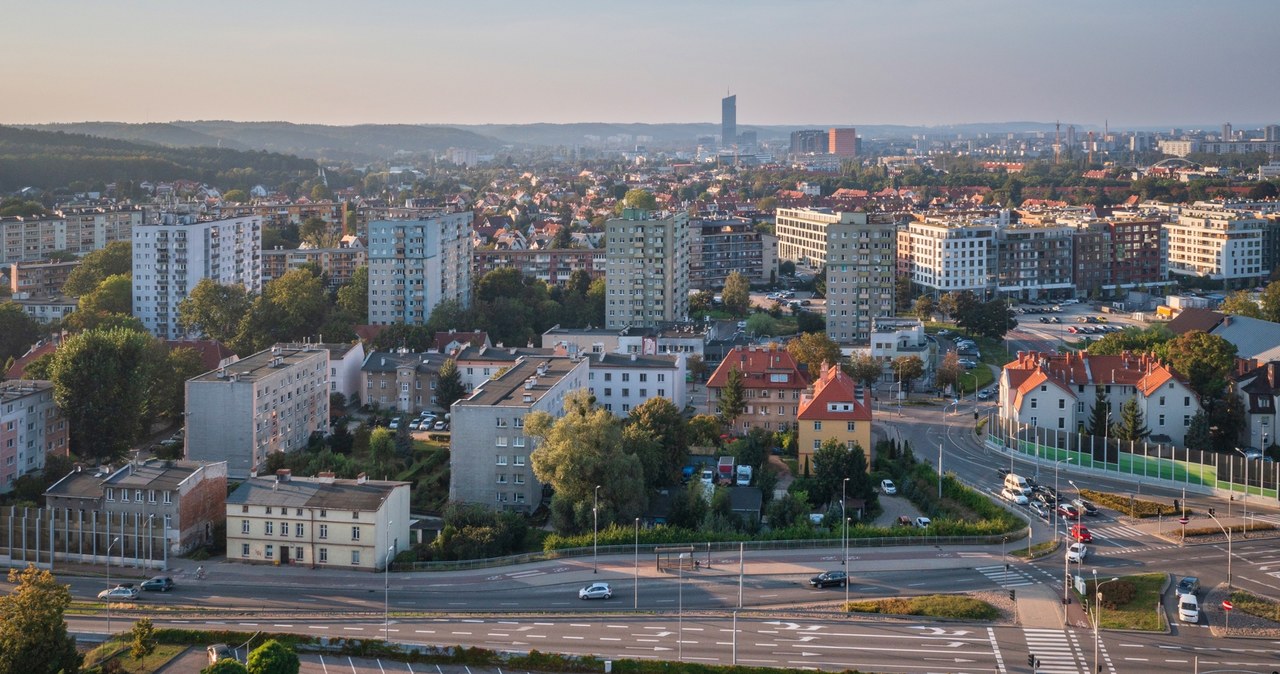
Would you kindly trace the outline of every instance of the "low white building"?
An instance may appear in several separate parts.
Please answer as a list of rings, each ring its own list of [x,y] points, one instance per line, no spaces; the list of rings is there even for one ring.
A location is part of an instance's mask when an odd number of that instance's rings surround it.
[[[590,391],[605,410],[621,417],[627,416],[631,410],[654,397],[668,398],[678,409],[683,410],[687,403],[686,365],[683,354],[670,355],[605,354],[590,354],[588,375]]]
[[[932,379],[932,372],[936,369],[938,351],[936,342],[930,341],[925,332],[923,322],[917,319],[908,318],[878,317],[873,320],[869,354],[884,365],[883,383],[895,381],[891,365],[894,359],[905,356],[918,356],[925,366],[925,374],[916,382],[923,382]]]
[[[329,350],[329,389],[331,393],[341,393],[348,401],[361,393],[361,370],[365,357],[365,351],[362,343],[358,341],[351,344],[327,344],[319,345]]]

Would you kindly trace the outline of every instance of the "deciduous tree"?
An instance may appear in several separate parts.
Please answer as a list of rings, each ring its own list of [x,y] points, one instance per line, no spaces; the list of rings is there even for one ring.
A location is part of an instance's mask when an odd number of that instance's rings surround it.
[[[807,333],[799,336],[789,341],[786,346],[787,352],[800,364],[806,366],[810,377],[816,379],[822,371],[823,362],[832,365],[839,364],[843,357],[839,346],[824,333]]]
[[[945,389],[949,386],[958,389],[963,369],[959,362],[958,354],[954,351],[949,351],[945,355],[935,371],[935,385],[940,389]]]
[[[250,674],[298,674],[300,667],[300,661],[293,649],[273,639],[265,642],[249,654],[247,670]]]
[[[132,273],[132,245],[130,241],[114,241],[103,248],[85,255],[78,266],[69,274],[63,288],[63,294],[72,297],[79,297],[92,291],[106,278],[113,275]]]
[[[1182,334],[1163,345],[1163,356],[1168,359],[1174,370],[1188,378],[1188,385],[1201,397],[1216,397],[1225,388],[1228,376],[1234,364],[1237,350],[1236,346],[1219,336],[1199,331],[1193,331]]]
[[[673,483],[678,479],[680,470],[688,457],[689,436],[688,423],[680,410],[666,397],[653,397],[631,410],[628,416],[629,429],[637,429],[656,443],[655,455],[647,460],[642,456],[642,461],[645,465],[645,477],[651,486],[665,486]]]
[[[219,284],[210,279],[206,278],[199,281],[192,291],[178,306],[179,323],[186,329],[202,333],[210,338],[229,344],[239,335],[241,324],[253,303],[243,286]]]
[[[58,584],[51,572],[37,569],[33,564],[23,570],[9,569],[8,582],[18,584],[14,591],[0,596],[0,672],[39,674],[66,674],[78,672],[83,658],[77,651],[75,638],[68,634],[64,614],[71,602],[70,586]]]
[[[1221,313],[1256,318],[1262,318],[1262,310],[1259,304],[1253,300],[1249,292],[1241,290],[1230,293],[1221,304],[1218,309]]]
[[[922,321],[930,321],[938,308],[936,303],[930,295],[921,295],[914,301],[912,309],[914,314]]]
[[[26,313],[19,304],[11,302],[0,303],[0,363],[12,357],[16,358],[21,356],[40,338],[40,327],[36,320]]]
[[[111,275],[105,278],[90,292],[79,296],[78,310],[90,313],[98,313],[132,315],[132,286],[131,273]]]
[[[735,271],[730,273],[726,279],[722,294],[722,299],[725,309],[736,316],[744,316],[750,308],[750,289],[749,282],[743,274]]]
[[[140,662],[145,671],[145,658],[155,652],[157,643],[154,626],[148,617],[143,617],[135,622],[131,630],[130,655]]]
[[[155,378],[153,339],[149,334],[133,330],[116,328],[108,330],[94,329],[71,337],[56,351],[51,369],[55,400],[67,418],[72,445],[81,456],[94,461],[109,461],[123,455],[141,434],[144,420],[151,418],[154,410],[148,408],[149,390]]]
[[[864,386],[870,388],[874,387],[880,381],[883,374],[883,367],[881,362],[871,355],[863,353],[858,353],[853,356],[846,370],[850,377]]]
[[[903,386],[903,390],[909,392],[911,389],[911,383],[923,375],[925,370],[923,361],[919,356],[912,355],[908,356],[900,356],[893,359],[892,366],[895,377]]]
[[[356,269],[353,273],[350,281],[338,289],[337,296],[337,306],[351,314],[361,323],[367,322],[368,308],[368,269],[367,265]]]

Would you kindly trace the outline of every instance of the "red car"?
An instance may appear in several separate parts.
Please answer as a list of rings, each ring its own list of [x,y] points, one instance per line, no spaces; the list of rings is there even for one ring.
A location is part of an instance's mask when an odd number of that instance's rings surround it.
[[[1080,511],[1073,505],[1064,503],[1059,505],[1056,509],[1060,516],[1069,519],[1079,519],[1081,515]]]
[[[1092,535],[1088,528],[1084,525],[1076,524],[1069,527],[1069,536],[1074,540],[1084,543],[1088,543],[1092,542]]]

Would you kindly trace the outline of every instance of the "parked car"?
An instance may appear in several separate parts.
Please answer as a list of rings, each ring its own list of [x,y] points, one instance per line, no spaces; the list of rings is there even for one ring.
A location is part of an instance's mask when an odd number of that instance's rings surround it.
[[[1066,553],[1066,561],[1073,563],[1082,563],[1088,554],[1088,549],[1086,545],[1077,542],[1070,545]]]
[[[237,659],[231,648],[226,644],[220,643],[207,646],[206,651],[208,663],[212,665],[224,659]]]
[[[998,477],[1002,482],[1006,476],[1010,474],[1011,471],[1009,469],[1001,468],[997,468]]]
[[[886,479],[881,481],[881,490],[884,494],[891,495],[896,494],[896,487],[893,481],[888,479]]]
[[[1080,519],[1080,511],[1074,506],[1068,503],[1065,503],[1058,505],[1057,510],[1060,516],[1069,519]]]
[[[1179,619],[1184,622],[1193,623],[1199,623],[1200,617],[1200,612],[1198,599],[1195,594],[1180,594],[1178,600],[1178,609]]]
[[[914,523],[915,527],[920,528],[926,528],[930,526],[931,522],[930,518],[922,516],[915,518]]]
[[[1038,516],[1043,519],[1048,520],[1050,514],[1048,508],[1043,504],[1037,501],[1033,501],[1029,504],[1029,508]]]
[[[1056,495],[1049,491],[1035,490],[1033,493],[1033,498],[1039,502],[1047,506],[1055,506],[1057,503]]]
[[[97,599],[114,600],[132,600],[138,598],[139,593],[136,588],[129,586],[119,586],[98,592]]]
[[[433,426],[434,430],[439,431],[444,431],[449,429],[449,425],[448,422],[441,420],[443,421],[437,421]]]
[[[612,595],[611,586],[607,583],[594,583],[579,590],[579,598],[584,600],[589,599],[609,599]]]
[[[1197,594],[1200,588],[1200,583],[1197,577],[1184,577],[1179,582],[1177,586],[1177,595],[1191,594],[1193,595]]]
[[[399,416],[391,420],[388,426],[389,429],[393,430],[397,430],[400,425],[400,421]]]
[[[1027,497],[1020,492],[1016,492],[1008,488],[1006,488],[1001,491],[1000,496],[1005,500],[1020,505],[1026,505],[1028,501]]]
[[[141,589],[149,591],[154,591],[167,592],[173,589],[175,585],[171,577],[157,576],[145,581],[141,585]]]
[[[842,587],[848,583],[846,571],[835,570],[824,572],[811,578],[809,583],[812,587],[819,588],[823,588],[831,586]]]
[[[944,328],[937,331],[938,336],[948,336],[952,334],[952,331]]]
[[[1098,508],[1092,503],[1085,499],[1081,498],[1078,498],[1071,501],[1071,505],[1075,506],[1080,511],[1090,516],[1098,516],[1099,514]]]
[[[1093,540],[1092,535],[1088,528],[1084,525],[1078,524],[1070,525],[1068,532],[1070,538],[1079,542],[1089,543]]]

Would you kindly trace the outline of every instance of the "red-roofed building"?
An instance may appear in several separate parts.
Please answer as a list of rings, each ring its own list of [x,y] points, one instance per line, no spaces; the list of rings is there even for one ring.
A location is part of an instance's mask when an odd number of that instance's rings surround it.
[[[836,364],[829,364],[813,384],[813,388],[800,396],[796,424],[800,466],[811,465],[813,453],[829,440],[833,439],[850,449],[857,444],[866,454],[868,472],[873,461],[871,435],[872,411],[870,390],[859,385]]]
[[[1093,355],[1086,353],[1055,354],[1036,352],[1019,352],[1017,359],[1005,366],[1000,378],[999,414],[1007,422],[1038,427],[1051,435],[1084,433],[1099,393],[1105,393],[1114,422],[1119,422],[1121,406],[1130,398],[1136,398],[1153,441],[1183,445],[1190,420],[1201,408],[1199,400],[1184,378],[1152,356],[1143,354]]]
[[[789,429],[795,422],[801,395],[810,385],[809,378],[790,354],[783,348],[748,346],[738,346],[726,355],[708,381],[708,413],[715,414],[718,410],[718,404],[728,380],[730,371],[737,370],[741,373],[745,404],[743,412],[734,422],[734,430],[745,435],[752,427],[772,431]]]
[[[446,332],[436,332],[433,344],[435,350],[441,353],[451,354],[469,345],[477,348],[491,346],[487,332],[481,331],[459,332],[455,330],[450,330]]]

